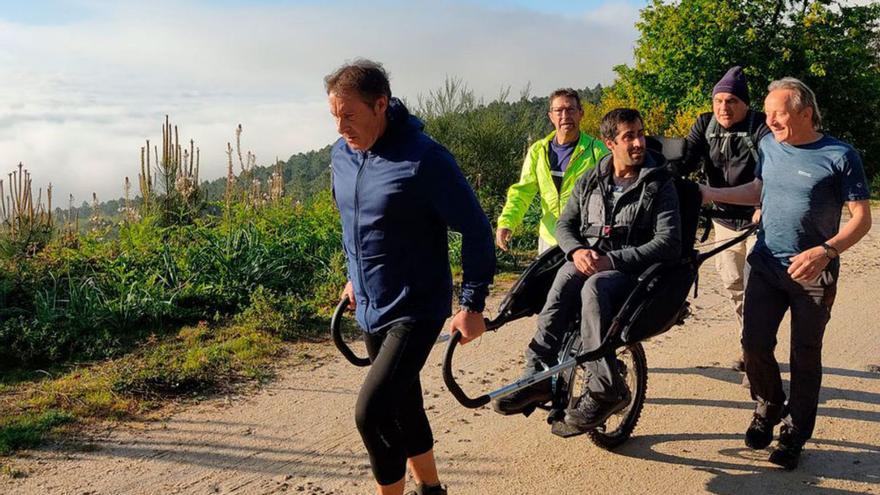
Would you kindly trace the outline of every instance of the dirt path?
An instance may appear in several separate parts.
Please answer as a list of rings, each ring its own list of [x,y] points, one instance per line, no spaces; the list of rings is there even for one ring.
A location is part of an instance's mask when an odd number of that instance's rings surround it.
[[[797,471],[784,474],[766,462],[767,452],[746,450],[741,439],[753,408],[739,374],[726,368],[737,347],[733,321],[712,267],[705,266],[693,315],[685,325],[645,344],[650,372],[647,404],[633,438],[613,453],[598,449],[582,437],[565,440],[551,434],[542,414],[502,418],[486,408],[473,411],[461,408],[443,388],[439,370],[443,344],[436,347],[423,374],[426,403],[438,442],[435,447],[443,479],[453,494],[552,494],[579,491],[626,493],[707,493],[726,494],[769,493],[880,493],[880,374],[867,370],[880,362],[879,304],[877,298],[880,276],[880,227],[876,229],[845,257],[837,302],[826,334],[824,352],[825,373],[816,430]],[[364,370],[350,367],[326,345],[313,348],[315,365],[285,370],[277,381],[253,395],[213,400],[156,422],[118,428],[97,436],[79,450],[49,449],[30,452],[16,465],[30,474],[25,478],[0,480],[0,494],[262,494],[266,493],[353,494],[373,493],[367,460],[353,423],[352,409]],[[533,318],[510,325],[461,351],[456,363],[463,386],[473,394],[498,386],[519,375],[522,351],[533,331]],[[780,333],[779,361],[788,363],[787,321]]]

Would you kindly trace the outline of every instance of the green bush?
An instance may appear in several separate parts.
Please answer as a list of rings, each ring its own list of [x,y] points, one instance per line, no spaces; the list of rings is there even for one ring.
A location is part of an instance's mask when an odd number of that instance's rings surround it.
[[[75,245],[66,245],[58,238],[37,256],[0,262],[0,362],[5,366],[45,364],[73,358],[97,359],[117,355],[150,334],[216,317],[231,317],[259,304],[274,306],[278,318],[290,321],[272,323],[267,329],[289,339],[311,334],[310,326],[326,324],[325,318],[345,281],[338,214],[327,191],[306,204],[277,203],[258,210],[237,205],[225,218],[206,217],[189,224],[164,227],[153,217],[121,226],[114,237],[102,231],[82,236]],[[249,318],[254,319],[256,310],[250,309]]]
[[[253,329],[257,331],[266,332],[286,339],[309,336],[319,329],[324,329],[321,325],[320,311],[315,301],[292,295],[280,295],[260,286],[252,293],[250,304],[236,318],[236,323]]]

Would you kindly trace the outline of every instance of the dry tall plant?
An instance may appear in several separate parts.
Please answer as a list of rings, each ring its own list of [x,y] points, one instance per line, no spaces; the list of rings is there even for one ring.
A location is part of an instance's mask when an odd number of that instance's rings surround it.
[[[197,213],[200,207],[201,197],[199,186],[200,149],[195,147],[194,140],[190,140],[188,149],[180,145],[178,126],[170,124],[170,118],[166,114],[162,129],[162,147],[160,155],[158,147],[154,144],[151,157],[150,141],[146,140],[146,146],[141,148],[141,170],[139,181],[144,206],[149,212],[159,196],[155,186],[157,177],[161,187],[161,213],[166,221],[178,222]],[[155,168],[156,178],[152,173]]]
[[[235,147],[228,141],[226,150],[227,158],[227,175],[226,188],[224,196],[227,212],[232,204],[238,201],[250,207],[256,207],[265,202],[262,191],[262,185],[254,176],[257,159],[256,155],[250,151],[243,153],[241,146],[242,125],[240,123],[235,130]],[[234,171],[234,160],[236,156],[240,167],[240,175],[236,177]],[[240,190],[238,184],[242,184]]]
[[[70,193],[69,197],[67,213],[62,231],[63,240],[65,245],[71,245],[76,242],[77,236],[79,232],[79,211],[75,206],[74,195]]]
[[[33,254],[48,242],[53,227],[52,218],[52,187],[51,182],[47,189],[47,196],[48,206],[44,206],[42,202],[42,189],[38,189],[38,195],[34,199],[32,179],[29,171],[23,168],[23,164],[19,162],[18,169],[8,174],[8,184],[0,179],[0,233],[5,233],[14,244],[24,249],[26,254]]]
[[[227,212],[231,211],[231,207],[236,195],[236,178],[233,167],[233,151],[231,143],[227,143],[227,149],[226,151],[228,159],[226,186],[224,194],[225,206],[226,207],[225,211]]]
[[[282,163],[276,156],[275,165],[275,169],[269,179],[270,200],[273,202],[278,202],[284,196],[284,184]]]
[[[100,205],[97,196],[95,192],[93,192],[92,197],[91,210],[91,214],[89,220],[92,230],[97,230],[105,226],[106,224],[102,217],[101,212]]]
[[[139,180],[139,185],[144,207],[148,211],[152,205],[153,193],[153,189],[152,166],[150,156],[150,143],[148,138],[146,141],[146,146],[141,147],[141,172],[138,176]]]
[[[133,207],[131,199],[131,183],[128,176],[126,176],[124,182],[124,200],[123,207],[120,208],[124,221],[130,223],[139,220],[139,216],[135,208]]]

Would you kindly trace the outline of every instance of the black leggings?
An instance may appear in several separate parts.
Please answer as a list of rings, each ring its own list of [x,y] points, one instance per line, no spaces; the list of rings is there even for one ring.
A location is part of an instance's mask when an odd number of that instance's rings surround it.
[[[359,392],[355,415],[356,424],[368,452],[374,477],[380,485],[387,485],[398,481],[405,476],[407,459],[425,453],[433,448],[433,435],[424,409],[419,374],[443,326],[443,321],[395,323],[387,329],[374,334],[363,334],[372,365]]]

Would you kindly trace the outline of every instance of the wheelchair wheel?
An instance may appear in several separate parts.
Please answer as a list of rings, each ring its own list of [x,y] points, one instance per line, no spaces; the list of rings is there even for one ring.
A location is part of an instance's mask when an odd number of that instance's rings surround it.
[[[636,426],[643,408],[647,389],[647,363],[643,347],[639,342],[617,349],[618,364],[622,379],[629,389],[632,399],[628,406],[607,419],[605,424],[586,433],[595,445],[605,449],[612,449],[624,443],[632,434]],[[586,371],[578,365],[567,372],[563,382],[568,389],[568,407],[574,407],[578,399],[584,393],[585,375]],[[575,336],[569,344],[567,355],[574,356],[582,352],[582,345],[579,336]]]

